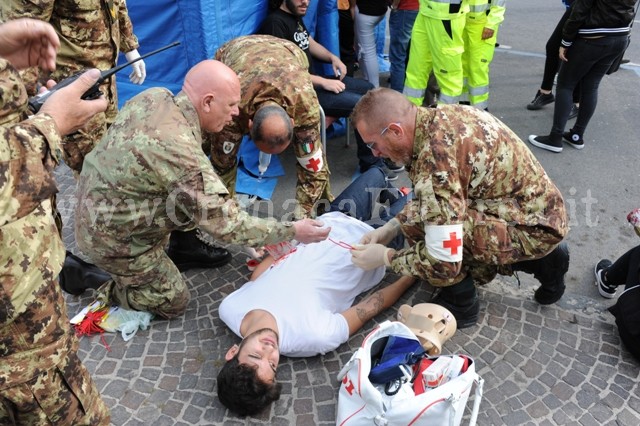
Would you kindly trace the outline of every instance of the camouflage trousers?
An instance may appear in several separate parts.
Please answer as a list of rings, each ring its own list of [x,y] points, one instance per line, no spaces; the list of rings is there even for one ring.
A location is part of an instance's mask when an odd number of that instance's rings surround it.
[[[110,414],[87,370],[82,364],[75,351],[70,351],[61,364],[50,370],[44,372],[27,382],[0,390],[0,425],[18,425],[33,426],[46,425],[91,426],[110,425]]]
[[[166,319],[173,318],[184,313],[190,299],[190,294],[186,284],[178,269],[166,254],[161,244],[157,247],[133,259],[112,259],[107,263],[103,259],[95,258],[96,264],[112,275],[112,280],[107,281],[98,291],[98,298],[106,302],[113,303],[126,309],[149,312]]]

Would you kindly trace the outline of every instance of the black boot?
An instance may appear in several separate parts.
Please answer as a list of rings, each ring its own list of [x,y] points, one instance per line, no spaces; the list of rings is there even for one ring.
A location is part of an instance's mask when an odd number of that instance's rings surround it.
[[[64,291],[73,295],[81,295],[87,288],[97,289],[112,277],[109,274],[97,266],[87,262],[67,251],[65,260],[59,276],[59,284]]]
[[[441,288],[440,292],[429,302],[438,304],[446,308],[453,314],[456,319],[458,329],[470,327],[476,324],[479,316],[479,301],[476,288],[472,277],[468,274],[467,277],[457,284],[450,286]]]
[[[232,256],[226,249],[208,244],[198,238],[197,229],[185,232],[177,231],[173,231],[170,236],[169,246],[167,253],[170,258],[181,272],[195,268],[213,268],[222,266],[230,262]]]
[[[540,281],[541,285],[535,292],[534,297],[538,303],[545,305],[552,304],[558,301],[564,293],[565,289],[564,277],[569,267],[570,256],[568,247],[566,243],[561,242],[554,250],[544,257],[536,260],[520,262],[513,264],[514,271],[521,271],[532,274]]]

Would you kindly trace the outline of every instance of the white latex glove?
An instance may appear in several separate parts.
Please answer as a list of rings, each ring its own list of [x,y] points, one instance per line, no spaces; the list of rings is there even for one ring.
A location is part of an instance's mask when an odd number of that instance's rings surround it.
[[[145,64],[143,60],[140,60],[131,65],[133,70],[129,77],[131,82],[135,84],[142,84],[146,77],[146,68]],[[131,61],[141,57],[136,48],[132,51],[125,53],[126,61]]]
[[[400,230],[400,222],[395,218],[393,218],[383,226],[367,233],[363,235],[360,241],[361,244],[374,244],[378,243],[381,244],[386,245],[394,239],[397,235]]]
[[[357,266],[367,271],[375,269],[381,266],[390,266],[389,253],[394,250],[381,244],[367,244],[365,245],[356,245],[352,251],[351,249],[352,258],[352,262]]]

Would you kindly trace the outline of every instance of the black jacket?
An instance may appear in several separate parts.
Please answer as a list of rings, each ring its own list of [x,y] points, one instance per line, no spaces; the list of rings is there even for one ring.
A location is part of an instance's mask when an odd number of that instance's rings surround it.
[[[563,35],[562,46],[569,47],[577,37],[582,36],[587,37],[621,35],[628,35],[630,31],[630,26],[634,16],[634,6],[638,0],[576,0],[572,3],[570,16],[563,28]]]

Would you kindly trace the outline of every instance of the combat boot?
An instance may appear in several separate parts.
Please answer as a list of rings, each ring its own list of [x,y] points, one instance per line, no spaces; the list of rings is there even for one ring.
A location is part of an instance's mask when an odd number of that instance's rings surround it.
[[[479,316],[479,300],[476,288],[472,277],[468,275],[460,283],[450,286],[440,288],[439,292],[430,302],[444,307],[450,311],[456,319],[458,329],[470,327],[476,324]]]
[[[208,244],[200,239],[197,235],[198,229],[186,232],[178,231],[173,231],[170,236],[169,246],[167,252],[169,257],[181,272],[191,269],[198,268],[213,268],[222,266],[230,262],[232,256],[226,249]]]
[[[542,258],[534,260],[520,262],[513,264],[513,270],[533,274],[536,279],[540,281],[541,285],[535,292],[534,297],[538,303],[545,305],[552,304],[556,302],[563,296],[565,289],[564,277],[569,267],[570,256],[568,247],[566,243],[562,242],[551,252]]]
[[[60,286],[64,291],[73,295],[81,295],[88,288],[97,289],[112,277],[105,271],[93,264],[87,262],[76,256],[67,250],[63,267],[58,277]]]

